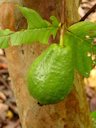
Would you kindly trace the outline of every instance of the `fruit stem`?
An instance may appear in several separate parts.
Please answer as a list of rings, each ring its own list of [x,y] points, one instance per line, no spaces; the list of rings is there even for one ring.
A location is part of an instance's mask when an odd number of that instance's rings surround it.
[[[64,24],[62,24],[61,27],[60,40],[60,46],[62,46],[63,48],[64,42]]]
[[[62,0],[61,3],[62,8],[61,13],[61,26],[60,39],[60,46],[62,46],[63,48],[64,44],[64,37],[65,25],[65,4],[66,4],[65,0]]]

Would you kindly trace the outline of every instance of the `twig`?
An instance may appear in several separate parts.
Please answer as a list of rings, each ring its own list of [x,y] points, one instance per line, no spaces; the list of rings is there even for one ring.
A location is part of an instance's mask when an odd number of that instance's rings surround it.
[[[83,17],[79,20],[79,22],[84,21],[91,13],[95,11],[96,7],[96,3]]]

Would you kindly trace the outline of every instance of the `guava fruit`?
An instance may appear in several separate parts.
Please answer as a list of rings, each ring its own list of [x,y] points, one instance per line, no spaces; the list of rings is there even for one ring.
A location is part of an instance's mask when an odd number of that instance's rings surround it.
[[[74,63],[71,48],[69,47],[62,47],[56,44],[52,44],[52,45],[38,57],[37,58],[32,64],[28,72],[27,80],[28,82],[28,88],[31,95],[41,104],[53,104],[58,102],[62,100],[68,95],[72,88],[74,77]]]

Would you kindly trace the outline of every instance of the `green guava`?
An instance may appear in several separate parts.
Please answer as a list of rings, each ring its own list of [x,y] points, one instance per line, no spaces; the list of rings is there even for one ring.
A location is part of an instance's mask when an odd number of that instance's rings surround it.
[[[51,46],[38,57],[37,58],[32,64],[28,72],[28,76],[27,78],[28,84],[28,88],[31,95],[41,104],[53,104],[58,102],[62,100],[68,95],[72,88],[74,77],[74,64],[73,59],[72,52],[70,47],[62,47],[56,44],[52,44]]]

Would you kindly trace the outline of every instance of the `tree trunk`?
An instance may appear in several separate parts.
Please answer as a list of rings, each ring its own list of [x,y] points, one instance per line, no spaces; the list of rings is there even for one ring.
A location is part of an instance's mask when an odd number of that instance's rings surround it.
[[[15,47],[11,47],[7,49],[6,48],[6,53],[8,61],[9,70],[13,85],[14,95],[15,93],[19,113],[22,125],[23,128],[91,128],[91,120],[89,114],[89,110],[84,91],[84,87],[83,78],[77,73],[75,74],[74,87],[73,91],[72,91],[68,97],[61,102],[53,105],[49,105],[41,106],[38,105],[36,100],[31,97],[27,89],[26,80],[26,73],[30,65],[34,60],[45,48],[45,46],[36,43],[32,45],[27,45]],[[65,5],[64,9],[61,8],[61,0],[23,0],[23,2],[19,0],[5,0],[5,2],[11,2],[11,3],[1,3],[0,10],[0,17],[1,15],[0,21],[2,28],[9,28],[16,31],[17,27],[17,26],[19,22],[19,27],[23,26],[24,22],[19,14],[17,10],[14,6],[14,1],[36,10],[45,18],[48,19],[50,15],[54,15],[58,17],[60,20],[61,10],[66,10],[64,11],[64,15],[67,27],[68,26],[72,24],[77,21],[78,21],[79,18],[77,9],[78,9],[79,4],[79,0],[65,0]],[[10,21],[10,22],[7,21],[8,17]]]

